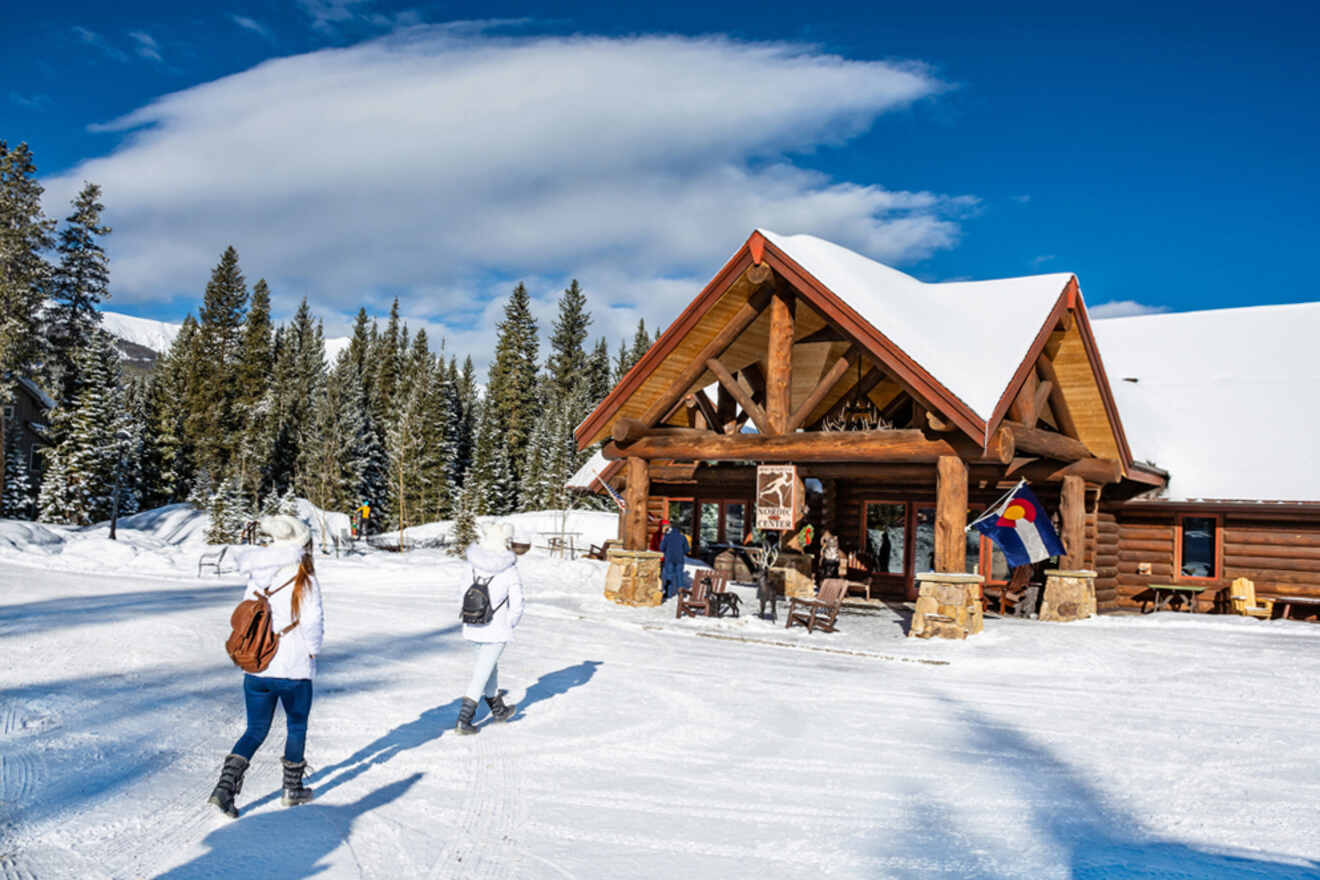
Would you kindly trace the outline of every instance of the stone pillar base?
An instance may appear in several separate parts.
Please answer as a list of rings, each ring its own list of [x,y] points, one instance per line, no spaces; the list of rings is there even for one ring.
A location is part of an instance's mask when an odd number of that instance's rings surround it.
[[[983,629],[981,593],[982,576],[973,574],[926,572],[915,575],[920,589],[908,637],[964,639],[971,634],[980,633]]]
[[[663,556],[660,552],[611,549],[607,556],[609,567],[606,575],[604,597],[619,604],[634,606],[658,606],[662,604],[661,569]]]
[[[1047,570],[1043,597],[1038,620],[1064,622],[1089,618],[1097,613],[1094,582],[1098,572],[1091,570]]]

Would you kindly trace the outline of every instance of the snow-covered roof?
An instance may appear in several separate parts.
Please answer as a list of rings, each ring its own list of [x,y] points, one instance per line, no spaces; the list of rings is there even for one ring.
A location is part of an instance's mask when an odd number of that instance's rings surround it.
[[[613,463],[605,457],[602,450],[597,450],[587,461],[565,484],[565,488],[572,490],[596,490],[600,487],[595,485],[595,480]]]
[[[764,237],[837,295],[959,398],[983,420],[988,420],[1051,310],[1072,276],[1069,272],[995,280],[926,283],[828,241],[808,235],[780,235],[761,228]]]
[[[1314,348],[1320,336],[1320,302],[1093,320],[1092,326],[1135,460],[1151,461],[1171,473],[1166,496],[1171,500],[1214,499],[1320,501],[1320,467],[1314,466],[1312,445],[1320,432],[1320,409],[1315,404],[1320,368]]]
[[[55,401],[45,393],[31,380],[25,377],[17,377],[17,382],[26,389],[47,409],[53,409],[56,405]]]

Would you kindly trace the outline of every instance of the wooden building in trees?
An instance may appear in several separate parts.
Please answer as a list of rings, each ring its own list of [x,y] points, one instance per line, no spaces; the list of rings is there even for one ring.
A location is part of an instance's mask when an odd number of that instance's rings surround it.
[[[17,453],[34,480],[40,475],[43,466],[42,451],[48,443],[47,423],[55,403],[34,381],[20,376],[9,384],[12,389],[12,395],[9,400],[0,402],[0,438],[16,441]],[[4,454],[10,454],[6,446]]]
[[[751,528],[756,463],[794,463],[809,490],[804,519],[837,535],[855,577],[862,574],[881,597],[913,598],[917,571],[978,572],[993,586],[1011,576],[996,548],[963,526],[1022,476],[1056,516],[1067,553],[1059,567],[1095,570],[1100,609],[1129,607],[1148,584],[1188,581],[1222,587],[1238,575],[1256,578],[1258,592],[1320,593],[1320,487],[1308,454],[1286,444],[1311,435],[1284,433],[1306,408],[1313,377],[1284,376],[1275,345],[1288,322],[1320,331],[1320,304],[1091,321],[1075,275],[1055,274],[989,281],[927,284],[822,239],[757,230],[575,432],[580,449],[604,444],[571,485],[599,490],[598,479],[610,482],[627,500],[619,537],[629,549],[642,549],[661,515],[687,531],[696,554],[711,543],[739,543]],[[1237,312],[1252,312],[1250,346],[1232,334]],[[1242,357],[1254,359],[1252,369],[1235,373],[1232,365]],[[1258,377],[1257,385],[1232,386],[1234,375]],[[1266,417],[1239,425],[1233,420],[1249,411]],[[1254,479],[1272,459],[1270,479]]]

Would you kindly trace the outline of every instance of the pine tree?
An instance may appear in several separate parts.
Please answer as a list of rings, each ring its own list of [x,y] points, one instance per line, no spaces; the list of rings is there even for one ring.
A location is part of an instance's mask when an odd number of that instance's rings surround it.
[[[216,490],[215,482],[206,468],[202,468],[197,471],[190,491],[186,499],[187,503],[196,509],[201,510],[208,509],[212,497]]]
[[[52,270],[43,255],[53,244],[54,222],[45,218],[41,203],[42,188],[36,178],[36,169],[30,149],[25,143],[11,149],[0,139],[0,376],[31,374],[42,353],[41,314],[47,295]]]
[[[537,355],[538,349],[537,326],[530,309],[530,298],[524,285],[520,283],[515,288],[505,308],[503,320],[499,323],[495,357],[490,369],[483,412],[483,429],[489,432],[485,444],[478,437],[472,466],[483,479],[489,503],[501,508],[498,512],[509,512],[517,502],[519,471],[525,458],[527,444],[537,412]]]
[[[80,388],[72,403],[56,408],[51,421],[52,433],[59,439],[50,458],[51,464],[39,498],[42,520],[84,525],[109,517],[113,504],[113,493],[124,445],[121,430],[125,420],[119,354],[108,334],[99,331],[75,354],[74,367],[80,378]]]
[[[633,362],[631,358],[631,350],[625,342],[621,341],[613,366],[614,371],[613,376],[613,384],[616,385],[620,382],[630,369]]]
[[[100,323],[98,304],[109,298],[109,263],[99,239],[111,233],[110,227],[99,223],[104,206],[99,202],[101,190],[96,184],[87,183],[72,203],[74,209],[59,237],[58,251],[60,259],[52,278],[52,305],[47,314],[47,336],[52,352],[52,371],[59,389],[59,401],[71,402],[77,392],[78,378],[75,373],[74,353],[89,344],[89,339]]]
[[[478,539],[477,520],[477,495],[479,491],[478,482],[474,479],[466,479],[458,497],[455,514],[453,534],[448,549],[449,554],[456,556],[463,556],[467,548]]]
[[[551,351],[547,366],[556,393],[564,395],[587,379],[587,357],[583,345],[587,337],[591,318],[586,307],[586,298],[579,286],[577,279],[573,279],[560,298],[558,315],[552,326]]]
[[[31,477],[25,458],[18,444],[18,428],[16,422],[8,422],[5,429],[7,434],[5,446],[6,453],[3,462],[3,473],[0,477],[0,518],[30,520],[34,518],[36,510],[35,499]]]
[[[236,250],[231,245],[224,252],[207,285],[199,318],[199,345],[207,360],[207,369],[200,374],[188,402],[187,431],[195,452],[196,463],[207,468],[214,476],[226,473],[242,427],[241,415],[238,404],[241,391],[238,382],[238,368],[243,339],[243,327],[249,296],[245,281],[240,269]]]
[[[588,360],[586,370],[586,385],[588,392],[589,406],[593,408],[603,400],[608,395],[614,384],[611,375],[611,365],[608,344],[605,338],[601,336]]]
[[[236,476],[221,482],[215,489],[208,500],[207,508],[211,523],[205,536],[209,544],[234,544],[239,542],[246,524],[252,517],[252,513],[244,496],[244,492]]]
[[[631,365],[637,363],[648,351],[652,343],[652,339],[646,329],[644,318],[640,320],[634,336],[633,345],[630,354]]]
[[[259,497],[270,468],[269,426],[270,400],[268,395],[274,363],[273,330],[270,313],[270,294],[266,280],[260,279],[254,286],[242,330],[242,340],[235,367],[235,413],[239,434],[233,449],[231,467],[247,503],[252,506]]]
[[[144,485],[144,503],[151,507],[177,502],[186,498],[192,489],[196,472],[193,446],[188,429],[189,401],[205,367],[197,324],[190,313],[185,319],[169,350],[159,361],[148,390],[149,398],[147,408],[151,418],[147,457],[156,463],[157,476]]]
[[[454,470],[459,476],[460,485],[465,481],[467,473],[472,466],[480,405],[474,368],[471,357],[465,357],[461,374],[456,371],[455,364],[451,359],[450,373],[453,377],[459,405],[458,432],[455,455]]]

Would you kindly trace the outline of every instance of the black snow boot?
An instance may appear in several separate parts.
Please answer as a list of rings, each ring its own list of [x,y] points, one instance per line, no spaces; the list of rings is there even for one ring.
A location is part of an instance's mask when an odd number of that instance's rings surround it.
[[[234,804],[234,799],[241,791],[244,774],[249,765],[248,760],[236,754],[229,754],[224,761],[219,780],[208,801],[231,819],[237,818],[240,814]]]
[[[480,731],[472,723],[477,707],[477,703],[473,700],[465,697],[462,702],[455,729],[460,734],[475,734]]]
[[[505,722],[510,721],[516,710],[516,705],[509,705],[504,703],[502,694],[498,694],[493,697],[485,697],[485,701],[489,708],[492,716],[496,721]]]
[[[281,800],[282,805],[286,807],[301,805],[312,801],[314,795],[313,791],[302,784],[302,779],[306,766],[306,762],[292,762],[286,759],[282,759],[283,769],[283,792]]]

